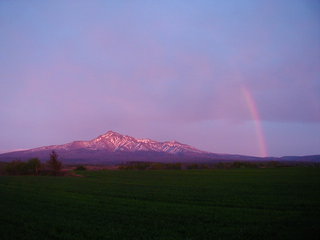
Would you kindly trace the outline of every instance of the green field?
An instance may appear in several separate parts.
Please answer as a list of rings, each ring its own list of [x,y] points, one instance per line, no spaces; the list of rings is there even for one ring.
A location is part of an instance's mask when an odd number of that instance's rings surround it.
[[[268,169],[192,170],[135,171],[135,170],[83,172],[86,177],[13,176],[0,176],[0,239],[12,240],[25,239],[73,239],[77,240],[86,239],[161,239],[166,240],[175,239],[258,239],[320,239],[320,168],[275,168]]]

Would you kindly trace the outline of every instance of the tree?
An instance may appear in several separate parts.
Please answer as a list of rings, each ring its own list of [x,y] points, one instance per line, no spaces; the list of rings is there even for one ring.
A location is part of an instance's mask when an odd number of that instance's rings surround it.
[[[6,166],[6,172],[10,175],[22,175],[27,173],[26,164],[27,163],[20,161],[22,160],[16,160],[9,162]]]
[[[47,165],[50,170],[51,170],[54,175],[59,175],[57,174],[61,171],[62,165],[62,164],[58,159],[58,154],[54,151],[53,150],[50,154],[50,160],[47,161]]]
[[[26,164],[27,164],[27,169],[31,171],[33,175],[39,175],[39,174],[41,167],[41,163],[39,159],[37,158],[32,158],[28,160]]]
[[[15,160],[10,162],[6,164],[5,172],[10,175],[38,175],[40,170],[41,166],[40,160],[37,158],[32,158],[25,162],[24,162],[20,160]]]

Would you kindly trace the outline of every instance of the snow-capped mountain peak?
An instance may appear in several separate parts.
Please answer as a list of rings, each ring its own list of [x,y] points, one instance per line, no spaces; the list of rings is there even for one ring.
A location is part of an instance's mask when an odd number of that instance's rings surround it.
[[[92,162],[109,161],[107,162],[128,161],[132,160],[139,161],[143,160],[150,161],[150,160],[157,161],[169,161],[173,159],[190,159],[195,156],[207,157],[209,153],[197,149],[185,144],[180,143],[176,141],[170,141],[160,142],[146,138],[136,138],[118,133],[113,131],[109,131],[89,141],[75,141],[60,145],[54,145],[41,147],[18,152],[13,152],[0,155],[7,160],[10,159],[27,159],[33,157],[38,157],[43,160],[47,159],[51,151],[57,151],[58,155],[64,160],[75,162],[83,161]]]
[[[58,145],[48,146],[32,149],[29,151],[54,150],[73,150],[77,149],[98,150],[102,150],[112,152],[131,152],[146,151],[161,152],[173,154],[182,153],[203,153],[203,151],[197,149],[185,144],[180,143],[176,141],[170,141],[160,142],[150,139],[145,138],[139,139],[112,131],[109,131],[101,135],[96,138],[89,141],[76,141],[62,145]]]
[[[90,149],[101,149],[113,151],[125,151],[129,152],[144,151],[150,151],[171,153],[174,154],[184,152],[196,152],[198,153],[203,152],[190,146],[180,143],[176,141],[160,142],[146,138],[140,139],[125,135],[112,131],[108,131],[108,132],[90,141]]]
[[[0,160],[6,161],[18,159],[27,159],[37,157],[43,161],[47,160],[51,151],[56,151],[63,161],[77,163],[81,162],[90,163],[116,163],[130,161],[161,161],[165,162],[178,161],[205,161],[221,159],[223,160],[228,159],[248,159],[248,156],[209,153],[209,152],[202,151],[185,144],[175,141],[167,141],[161,142],[146,138],[136,138],[118,133],[113,131],[109,131],[89,141],[74,141],[66,144],[46,146],[22,151],[19,151],[0,154]],[[250,157],[251,159],[260,160],[255,157]]]

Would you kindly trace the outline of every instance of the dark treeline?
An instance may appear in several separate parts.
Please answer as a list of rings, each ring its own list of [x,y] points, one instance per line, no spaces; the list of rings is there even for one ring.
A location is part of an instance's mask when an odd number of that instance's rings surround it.
[[[128,162],[119,166],[119,169],[124,170],[155,170],[170,169],[177,170],[200,169],[225,169],[248,168],[269,168],[290,167],[320,167],[320,163],[293,162],[266,161],[261,162],[245,161],[234,161],[211,163],[169,163],[151,162],[135,161],[133,162]]]
[[[226,169],[249,168],[270,168],[293,167],[320,167],[320,163],[309,162],[283,161],[227,161],[210,163],[177,163],[137,161],[131,161],[118,165],[114,165],[113,170],[119,169],[120,170],[174,170],[209,169]],[[67,166],[66,171],[62,171],[62,163],[58,160],[58,156],[53,150],[50,156],[50,159],[46,162],[42,164],[38,158],[32,158],[26,161],[16,160],[7,163],[3,162],[0,162],[0,175],[32,175],[36,176],[41,175],[51,175],[55,176],[72,175],[72,170],[78,171],[91,170],[98,170],[109,169],[104,167],[106,165],[96,165],[94,168],[83,165],[71,166],[73,165]]]
[[[62,163],[58,160],[58,156],[56,152],[52,151],[50,155],[50,159],[47,162],[43,163],[37,158],[32,158],[26,161],[16,160],[6,163],[1,163],[0,168],[0,173],[6,175],[32,175],[36,176],[41,175],[52,175],[57,176],[62,174],[61,170],[62,168]]]

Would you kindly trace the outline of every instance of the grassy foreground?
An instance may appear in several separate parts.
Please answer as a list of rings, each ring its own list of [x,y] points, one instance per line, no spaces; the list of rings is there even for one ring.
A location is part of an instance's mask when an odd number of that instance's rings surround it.
[[[86,239],[161,239],[165,240],[194,239],[320,239],[320,168],[276,168],[269,169],[193,170],[180,171],[176,170],[144,171],[109,171],[83,172],[86,177],[12,176],[0,176],[0,239],[16,239],[73,239],[77,240]]]

